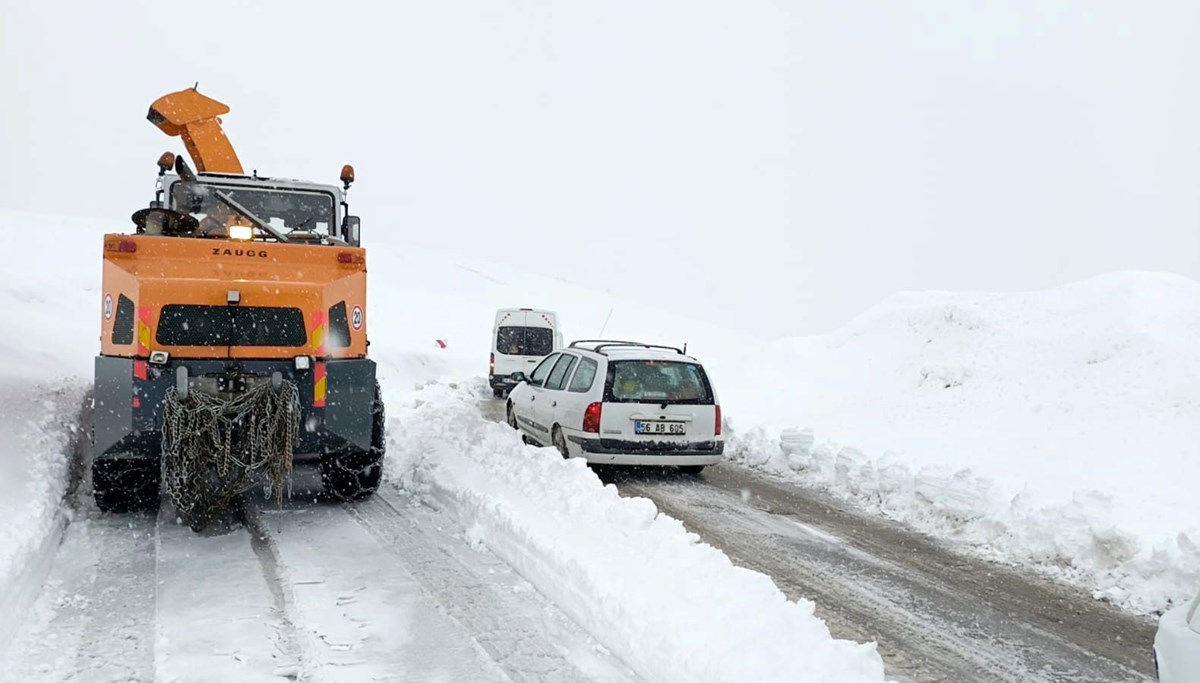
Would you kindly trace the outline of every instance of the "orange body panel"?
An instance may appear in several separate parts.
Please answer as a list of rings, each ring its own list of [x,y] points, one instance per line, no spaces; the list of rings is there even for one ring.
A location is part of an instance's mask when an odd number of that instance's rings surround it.
[[[168,135],[181,137],[199,172],[243,174],[243,168],[233,147],[222,129],[219,116],[230,111],[228,106],[201,94],[193,88],[162,96],[151,105],[148,119]]]
[[[107,234],[104,238],[104,251],[101,324],[101,355],[146,358],[151,351],[168,351],[173,358],[216,359],[232,358],[253,359],[289,358],[303,354],[320,358],[365,358],[367,351],[365,250],[361,248],[195,238]],[[237,289],[242,306],[298,307],[304,314],[308,342],[302,346],[273,347],[255,346],[169,346],[159,343],[155,332],[162,307],[171,304],[227,305],[227,293]],[[128,344],[113,344],[116,302],[122,294],[133,301],[136,311],[133,341]],[[331,306],[345,301],[349,326],[349,345],[343,348],[328,346],[327,313]]]

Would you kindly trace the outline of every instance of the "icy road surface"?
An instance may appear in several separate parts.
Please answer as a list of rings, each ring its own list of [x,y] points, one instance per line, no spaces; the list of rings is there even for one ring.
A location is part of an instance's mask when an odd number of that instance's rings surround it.
[[[466,543],[443,515],[392,489],[356,505],[310,501],[301,493],[280,512],[265,500],[251,500],[235,522],[199,535],[161,514],[103,515],[85,505],[68,529],[42,593],[0,665],[4,681],[126,680],[351,681],[419,680],[424,681],[501,680],[525,681],[636,680],[634,675],[499,559]]]
[[[708,543],[723,550],[735,563],[768,575],[790,599],[811,598],[835,637],[877,643],[890,678],[916,682],[983,681],[1040,682],[1153,681],[1153,620],[1136,617],[1069,589],[1006,567],[958,555],[920,535],[890,523],[851,511],[824,494],[768,479],[735,465],[720,465],[706,469],[698,478],[669,469],[598,467],[600,478],[617,486],[623,496],[645,496]],[[504,401],[485,401],[484,416],[497,421],[503,420]]]

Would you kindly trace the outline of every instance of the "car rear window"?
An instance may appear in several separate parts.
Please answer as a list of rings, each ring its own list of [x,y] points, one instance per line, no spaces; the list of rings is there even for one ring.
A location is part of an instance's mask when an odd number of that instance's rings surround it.
[[[496,343],[496,351],[503,355],[544,356],[553,351],[553,332],[550,328],[536,327],[510,326],[503,326],[498,329]]]
[[[184,305],[167,305],[162,308],[155,337],[160,344],[172,346],[305,346],[307,339],[303,314],[300,308]]]
[[[644,360],[610,361],[606,381],[606,401],[619,402],[676,403],[708,404],[713,402],[711,387],[702,367],[695,363],[676,361]]]

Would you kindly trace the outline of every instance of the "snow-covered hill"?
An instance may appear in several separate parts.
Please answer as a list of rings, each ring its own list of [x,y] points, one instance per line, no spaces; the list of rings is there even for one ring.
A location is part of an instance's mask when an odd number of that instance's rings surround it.
[[[767,372],[754,374],[765,399],[730,409],[739,432],[771,425],[744,444],[743,461],[820,483],[935,534],[968,541],[1001,558],[1035,566],[1085,586],[1136,611],[1149,612],[1193,594],[1200,585],[1200,510],[1195,499],[1200,473],[1200,284],[1179,276],[1125,271],[1043,292],[1008,294],[905,293],[893,296],[830,335],[787,340],[775,344]],[[781,442],[779,428],[792,427]]]

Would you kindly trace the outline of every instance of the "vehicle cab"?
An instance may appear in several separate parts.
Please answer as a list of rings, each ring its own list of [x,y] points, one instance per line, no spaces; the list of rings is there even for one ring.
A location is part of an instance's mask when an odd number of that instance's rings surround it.
[[[554,446],[566,457],[581,457],[594,464],[675,466],[694,473],[721,460],[724,446],[720,406],[715,390],[701,362],[678,348],[635,342],[604,340],[579,340],[545,358],[511,391],[506,409],[508,423],[535,443]]]

